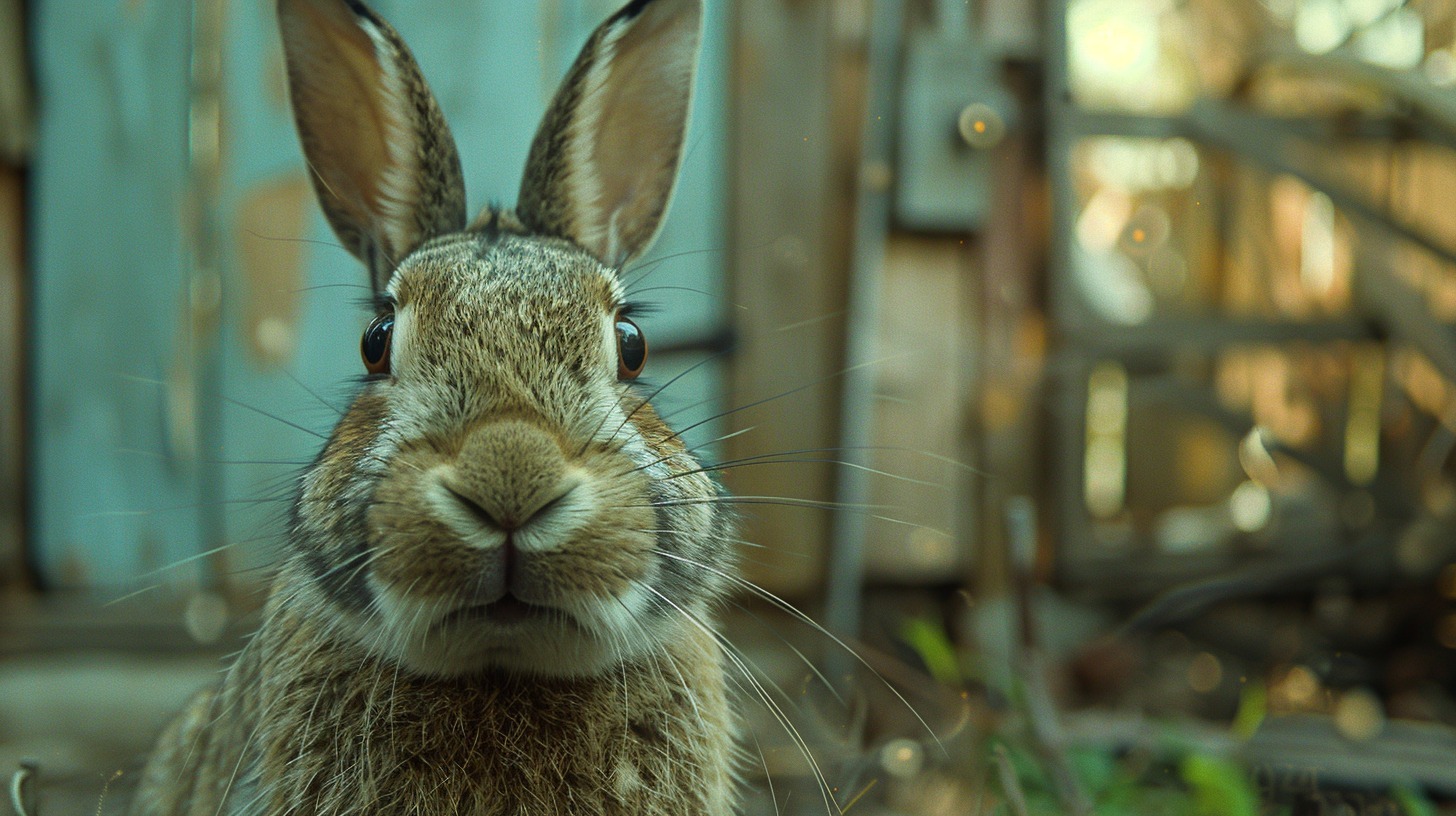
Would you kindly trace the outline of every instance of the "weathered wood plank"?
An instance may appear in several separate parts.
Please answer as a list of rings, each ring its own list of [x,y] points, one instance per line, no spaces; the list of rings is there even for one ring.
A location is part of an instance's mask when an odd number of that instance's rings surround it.
[[[196,486],[201,461],[189,438],[177,432],[197,398],[179,351],[189,346],[186,245],[189,51],[188,4],[178,0],[100,5],[82,0],[45,0],[33,4],[38,96],[46,101],[41,111],[34,171],[33,293],[33,526],[36,560],[48,584],[75,585],[121,581],[196,552],[199,526]]]
[[[23,175],[16,169],[0,162],[0,589],[23,585],[27,580],[24,549],[25,451],[25,360],[26,338],[24,333],[27,284],[24,261]]]
[[[733,157],[729,285],[737,340],[729,387],[731,408],[782,395],[779,399],[732,416],[731,429],[754,428],[725,445],[727,459],[835,445],[843,321],[846,247],[841,234],[849,222],[845,186],[853,177],[834,166],[835,125],[831,3],[826,0],[748,0],[737,7],[732,130]],[[768,548],[750,551],[749,578],[778,593],[804,594],[820,582],[830,516],[825,510],[757,504],[746,508],[745,538]],[[787,497],[821,502],[832,500],[832,469],[825,463],[746,467],[725,474],[725,480],[737,496]]]
[[[886,508],[881,514],[896,521],[879,518],[869,520],[866,577],[879,581],[948,583],[962,579],[970,562],[959,531],[964,472],[945,459],[956,459],[962,446],[967,404],[964,391],[972,361],[965,358],[962,340],[970,314],[964,291],[968,277],[964,246],[958,239],[898,234],[890,240],[885,258],[877,342],[879,363],[875,370],[874,445],[884,447],[873,456],[873,467],[890,475],[874,476],[871,503]]]

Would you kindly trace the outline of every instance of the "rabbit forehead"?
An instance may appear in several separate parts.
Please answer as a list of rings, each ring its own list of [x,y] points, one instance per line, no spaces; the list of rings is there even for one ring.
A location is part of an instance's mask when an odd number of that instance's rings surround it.
[[[616,362],[609,358],[610,317],[621,292],[614,272],[565,241],[512,235],[474,236],[468,233],[430,243],[409,257],[394,274],[388,289],[399,317],[394,344],[393,363],[398,385],[395,410],[406,436],[452,433],[496,412],[525,413],[562,432],[591,423],[592,406],[611,402],[602,390],[616,381]]]
[[[387,290],[399,308],[413,306],[424,314],[446,314],[472,310],[484,316],[506,316],[520,313],[534,306],[566,311],[574,306],[608,313],[619,304],[623,293],[614,272],[585,251],[558,239],[501,234],[489,235],[462,233],[433,241],[411,255],[393,275]]]

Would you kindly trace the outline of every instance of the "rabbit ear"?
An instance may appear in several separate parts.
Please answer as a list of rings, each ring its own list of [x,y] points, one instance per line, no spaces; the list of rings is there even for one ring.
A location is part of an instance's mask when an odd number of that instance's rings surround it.
[[[382,290],[398,261],[429,238],[464,228],[465,202],[459,155],[442,115],[413,58],[397,33],[380,17],[357,0],[278,0],[278,16],[284,47],[293,110],[314,187],[327,218],[344,245],[368,265],[375,290]]]
[[[518,217],[532,230],[570,239],[612,267],[644,252],[657,233],[673,191],[680,163],[701,36],[702,0],[633,0],[594,32],[559,89],[532,143],[518,206]]]

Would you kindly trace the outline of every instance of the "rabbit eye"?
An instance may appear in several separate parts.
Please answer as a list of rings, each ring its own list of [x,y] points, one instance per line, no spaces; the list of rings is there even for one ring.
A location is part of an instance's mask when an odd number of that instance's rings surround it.
[[[647,356],[647,342],[640,328],[630,320],[619,315],[616,320],[616,330],[619,361],[618,378],[625,380],[638,378],[644,368]]]
[[[390,354],[392,331],[394,323],[394,314],[382,314],[375,318],[366,329],[361,339],[361,352],[366,368],[371,375],[388,374],[390,367]]]

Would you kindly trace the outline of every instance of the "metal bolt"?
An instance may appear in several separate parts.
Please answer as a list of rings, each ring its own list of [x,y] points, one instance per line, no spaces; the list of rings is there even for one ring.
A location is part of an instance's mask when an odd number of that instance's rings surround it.
[[[1006,124],[1001,114],[989,105],[977,102],[969,104],[962,109],[958,117],[956,126],[958,134],[965,144],[975,149],[988,149],[1000,144],[1006,133]]]

